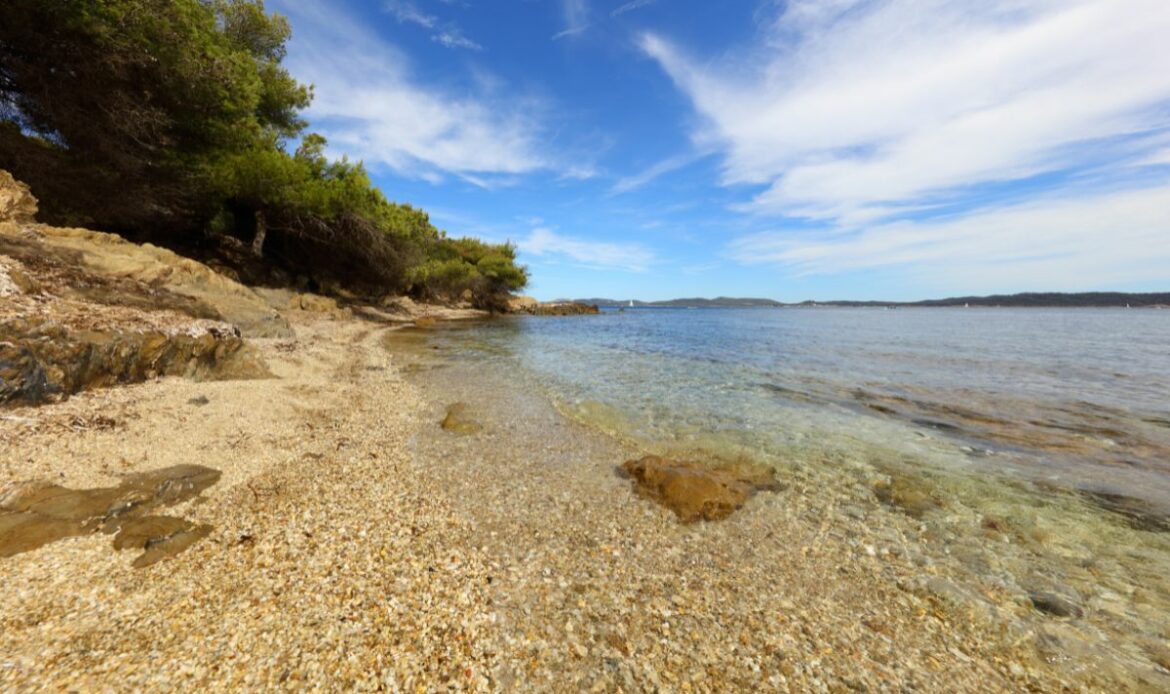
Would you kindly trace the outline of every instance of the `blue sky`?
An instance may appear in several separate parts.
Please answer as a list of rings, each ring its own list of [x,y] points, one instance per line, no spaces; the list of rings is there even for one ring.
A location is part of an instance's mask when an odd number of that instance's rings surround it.
[[[1035,290],[1170,291],[1170,4],[1164,0],[806,0],[269,0],[268,8],[289,16],[294,32],[287,63],[295,76],[316,86],[311,128],[329,137],[332,153],[362,160],[389,199],[421,206],[448,233],[516,243],[532,275],[531,293],[541,299],[600,296],[651,300],[687,296],[760,296],[785,300],[851,298],[895,300]]]

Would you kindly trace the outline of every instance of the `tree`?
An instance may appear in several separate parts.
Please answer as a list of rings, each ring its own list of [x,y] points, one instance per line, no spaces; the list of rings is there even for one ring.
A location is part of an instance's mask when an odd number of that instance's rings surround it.
[[[241,267],[262,268],[253,277],[309,277],[317,286],[344,285],[372,293],[409,290],[421,295],[452,297],[469,290],[486,305],[499,293],[523,286],[527,271],[516,266],[514,248],[446,238],[420,209],[389,202],[371,181],[362,163],[327,158],[325,138],[315,134],[301,136],[307,125],[300,113],[310,102],[312,89],[296,82],[282,66],[291,29],[286,19],[266,12],[262,0],[3,0],[0,4],[0,165],[33,186],[47,222],[90,226],[187,250],[197,240],[213,248],[226,235],[250,241],[251,259],[232,255]],[[301,138],[291,155],[286,148]]]

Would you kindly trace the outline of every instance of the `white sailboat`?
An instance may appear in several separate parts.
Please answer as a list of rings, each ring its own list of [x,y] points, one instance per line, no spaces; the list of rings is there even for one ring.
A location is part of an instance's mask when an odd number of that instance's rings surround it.
[[[634,307],[634,301],[632,300],[630,300],[628,305],[630,306],[628,307]]]

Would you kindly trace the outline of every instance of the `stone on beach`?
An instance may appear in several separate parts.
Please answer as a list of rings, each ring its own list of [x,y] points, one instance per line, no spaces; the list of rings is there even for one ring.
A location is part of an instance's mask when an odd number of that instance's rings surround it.
[[[673,511],[683,523],[688,523],[703,520],[719,520],[725,518],[738,509],[758,491],[776,491],[779,487],[773,470],[765,466],[743,461],[715,466],[706,466],[690,462],[676,461],[652,455],[636,460],[626,461],[620,469],[631,478],[638,493],[659,503]]]
[[[469,411],[469,406],[463,402],[458,402],[447,406],[446,414],[440,425],[444,430],[461,435],[468,435],[476,433],[482,430],[482,425],[473,419]]]

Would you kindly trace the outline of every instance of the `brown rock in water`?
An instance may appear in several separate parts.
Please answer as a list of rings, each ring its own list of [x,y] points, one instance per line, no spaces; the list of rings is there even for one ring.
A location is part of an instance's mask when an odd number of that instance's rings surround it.
[[[719,520],[725,518],[738,509],[758,491],[775,491],[779,489],[774,470],[765,466],[744,461],[716,466],[706,466],[694,463],[675,461],[651,455],[624,463],[620,469],[631,478],[638,493],[659,503],[674,511],[680,521],[686,523],[702,520]]]
[[[483,427],[470,416],[468,404],[462,402],[458,402],[448,406],[446,415],[441,424],[442,429],[460,435],[469,435],[481,431]]]
[[[874,495],[883,503],[900,509],[912,517],[919,518],[928,512],[942,507],[940,502],[925,488],[905,478],[896,477],[888,481],[880,481],[873,486]]]

